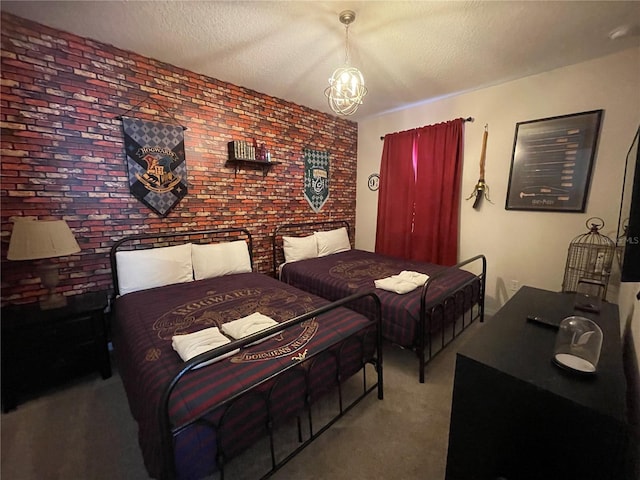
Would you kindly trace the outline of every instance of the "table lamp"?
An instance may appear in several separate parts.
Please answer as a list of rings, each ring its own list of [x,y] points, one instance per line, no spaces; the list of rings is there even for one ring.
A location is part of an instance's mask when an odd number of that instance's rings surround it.
[[[64,220],[37,220],[33,217],[14,217],[14,224],[7,256],[7,260],[38,260],[65,256],[80,252],[80,248],[71,230]],[[41,262],[38,267],[38,272],[43,286],[48,289],[47,297],[40,301],[40,309],[46,309],[58,308],[66,305],[67,299],[62,295],[53,291],[59,283],[58,264],[51,262]]]

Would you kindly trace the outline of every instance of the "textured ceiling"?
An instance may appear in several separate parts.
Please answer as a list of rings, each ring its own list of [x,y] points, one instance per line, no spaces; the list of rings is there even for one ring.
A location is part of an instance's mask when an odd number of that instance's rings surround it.
[[[2,1],[0,9],[52,27],[103,42],[227,82],[330,113],[324,93],[330,74],[345,61],[345,30],[337,16],[343,9],[356,11],[356,21],[349,27],[350,63],[362,70],[369,93],[357,113],[349,118],[354,120],[444,96],[488,86],[598,57],[640,45],[640,1],[592,1],[328,1],[109,1]],[[618,26],[628,26],[632,34],[613,40],[608,34]]]

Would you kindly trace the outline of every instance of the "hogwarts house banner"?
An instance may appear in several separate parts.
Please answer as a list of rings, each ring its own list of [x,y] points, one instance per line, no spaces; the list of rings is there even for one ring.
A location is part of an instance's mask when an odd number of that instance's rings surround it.
[[[304,195],[314,212],[317,213],[322,209],[329,196],[329,168],[330,160],[328,152],[317,151],[303,148],[305,169],[304,174]]]
[[[183,130],[182,126],[171,125],[126,117],[122,117],[130,192],[135,197],[159,215],[166,216],[169,212],[187,193],[187,177]]]

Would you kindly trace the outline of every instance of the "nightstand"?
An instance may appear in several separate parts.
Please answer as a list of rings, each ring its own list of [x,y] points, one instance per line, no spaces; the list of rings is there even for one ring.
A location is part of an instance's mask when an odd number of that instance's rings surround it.
[[[4,306],[1,311],[2,407],[4,412],[14,409],[23,397],[63,383],[79,375],[99,371],[103,379],[111,377],[111,368],[107,342],[107,329],[105,315],[107,304],[107,294],[103,292],[70,296],[65,307],[48,310],[41,310],[38,304]]]

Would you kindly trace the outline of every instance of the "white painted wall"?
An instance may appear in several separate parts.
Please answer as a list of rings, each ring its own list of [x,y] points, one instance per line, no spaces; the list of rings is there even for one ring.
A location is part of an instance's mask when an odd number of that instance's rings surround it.
[[[626,155],[640,121],[640,48],[633,48],[624,52],[499,85],[446,98],[364,120],[359,123],[358,140],[356,231],[355,246],[365,250],[374,250],[377,208],[377,192],[371,192],[367,186],[368,175],[379,170],[383,143],[379,138],[386,134],[467,116],[474,116],[475,122],[465,124],[465,137],[460,236],[460,260],[482,252],[488,259],[487,292],[487,311],[492,314],[514,293],[510,288],[512,280],[531,286],[557,291],[561,289],[568,246],[572,239],[587,231],[585,224],[588,218],[595,216],[603,218],[606,224],[603,233],[616,238],[623,175]],[[516,123],[531,120],[592,110],[604,109],[601,133],[585,213],[533,212],[506,210],[505,203]],[[482,134],[486,123],[489,129],[487,152],[486,178],[494,205],[484,201],[479,210],[472,209],[472,200],[466,201],[478,179]],[[609,293],[609,300],[618,302],[618,289],[614,281]],[[640,345],[640,338],[636,338],[636,345]]]
[[[636,349],[640,349],[640,302],[636,297],[637,293],[640,292],[640,283],[622,283],[620,286],[619,305],[622,327],[625,328],[626,324],[630,321],[630,327]],[[639,354],[640,350],[637,350]]]

